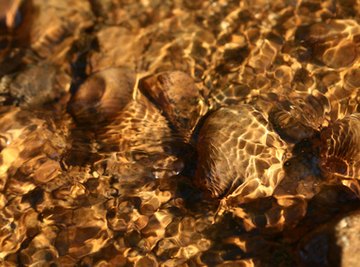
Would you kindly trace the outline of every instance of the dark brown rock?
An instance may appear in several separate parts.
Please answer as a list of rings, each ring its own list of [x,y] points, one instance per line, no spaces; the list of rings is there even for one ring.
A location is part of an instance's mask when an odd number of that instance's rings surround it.
[[[172,72],[164,72],[144,79],[140,81],[140,87],[143,93],[149,96],[153,99],[176,129],[185,136],[187,136],[192,133],[199,120],[205,113],[207,109],[202,96],[193,79],[186,73],[178,71],[174,71]]]
[[[358,256],[360,251],[359,237],[360,225],[360,215],[359,210],[351,213],[344,215],[337,219],[336,219],[329,223],[318,228],[303,238],[298,248],[298,255],[301,266],[316,266],[320,267],[335,266],[359,266],[359,260]]]

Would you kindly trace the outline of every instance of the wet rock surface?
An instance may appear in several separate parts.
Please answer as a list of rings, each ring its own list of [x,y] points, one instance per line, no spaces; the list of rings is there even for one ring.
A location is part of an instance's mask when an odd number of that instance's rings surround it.
[[[356,266],[358,261],[359,179],[359,43],[359,4],[355,1],[111,1],[42,1],[0,0],[0,264],[7,266]]]

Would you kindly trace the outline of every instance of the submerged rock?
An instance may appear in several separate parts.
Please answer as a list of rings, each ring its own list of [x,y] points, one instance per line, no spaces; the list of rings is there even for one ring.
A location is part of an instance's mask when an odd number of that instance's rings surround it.
[[[0,81],[0,94],[2,97],[1,101],[5,104],[11,104],[27,108],[35,107],[39,108],[47,104],[50,104],[57,101],[68,93],[70,88],[71,78],[65,71],[54,65],[48,62],[43,62],[38,65],[30,65],[17,73],[3,76]]]
[[[125,68],[111,68],[92,75],[80,86],[70,100],[68,107],[69,112],[73,115],[76,121],[81,124],[95,124],[105,122],[112,119],[125,108],[128,103],[134,98],[132,96],[135,89],[136,77],[134,72]]]
[[[285,143],[280,139],[278,135],[271,130],[271,126],[261,113],[253,107],[248,105],[241,105],[228,108],[221,108],[209,116],[201,129],[199,134],[197,147],[198,155],[198,164],[196,172],[196,180],[199,185],[210,192],[213,197],[229,196],[231,198],[248,199],[267,196],[271,195],[274,188],[281,180],[283,173],[282,171],[283,159],[286,147]]]
[[[320,167],[325,177],[331,181],[335,181],[341,182],[352,190],[358,195],[360,195],[359,179],[360,173],[360,113],[355,113],[336,121],[328,127],[322,130],[320,134]]]
[[[359,241],[360,221],[360,215],[359,210],[351,213],[343,215],[329,223],[326,224],[318,228],[303,238],[298,248],[298,255],[301,266],[319,266],[323,267],[332,266],[358,266],[359,260],[358,256],[360,247]]]

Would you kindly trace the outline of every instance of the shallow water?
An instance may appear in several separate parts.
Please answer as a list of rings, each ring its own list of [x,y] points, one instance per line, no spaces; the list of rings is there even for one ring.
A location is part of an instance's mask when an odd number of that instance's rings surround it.
[[[359,4],[355,1],[189,1],[185,0],[163,1],[98,1],[42,0],[22,1],[0,0],[0,261],[5,266],[306,266],[300,246],[307,241],[303,237],[321,225],[325,225],[334,217],[359,208],[359,194],[358,124],[345,117],[360,111],[359,48],[360,41]],[[179,78],[185,85],[176,91],[180,96],[183,88],[195,87],[198,91],[192,95],[198,102],[185,102],[176,94],[168,101],[151,89],[157,83],[150,79],[162,71],[183,71],[191,76],[194,82]],[[225,151],[219,162],[228,157],[236,170],[224,170],[219,177],[223,183],[213,196],[226,196],[226,200],[209,196],[198,177],[205,177],[211,166],[204,164],[205,172],[195,170],[210,156],[217,156],[210,144]],[[231,193],[227,181],[229,172],[238,177],[245,175],[244,180],[234,182],[235,191]],[[354,159],[347,177],[339,158]],[[326,137],[331,135],[335,151],[325,149]],[[328,125],[340,125],[339,134],[336,127],[319,134]],[[240,104],[247,110],[231,111],[231,107]],[[347,146],[337,146],[343,139]]]

